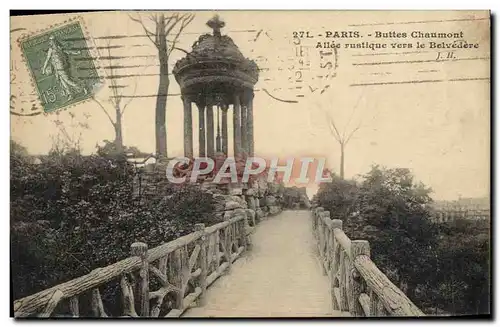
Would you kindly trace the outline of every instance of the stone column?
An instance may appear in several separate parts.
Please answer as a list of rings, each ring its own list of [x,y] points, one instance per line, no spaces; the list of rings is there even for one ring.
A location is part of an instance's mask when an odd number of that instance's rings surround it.
[[[220,127],[220,108],[221,107],[217,106],[217,119],[216,144],[216,152],[221,152],[222,150],[221,134]]]
[[[241,107],[241,137],[242,149],[242,153],[248,154],[248,145],[247,116],[247,107],[245,103],[245,101],[243,101],[243,105]]]
[[[233,129],[234,155],[235,157],[240,154],[242,149],[241,140],[241,112],[240,97],[238,93],[235,93],[233,101],[234,101],[233,108]]]
[[[247,149],[249,157],[254,155],[254,133],[253,112],[253,99],[254,95],[253,91],[250,91],[248,96],[246,100],[247,101],[246,105],[247,109],[246,118],[247,143]]]
[[[204,157],[206,156],[205,137],[205,132],[206,134],[205,127],[205,105],[200,103],[201,104],[197,104],[197,105],[199,112],[199,155],[200,157]]]
[[[206,108],[207,112],[207,156],[211,158],[213,158],[215,153],[214,140],[214,123],[213,106],[208,104]]]
[[[228,133],[227,116],[228,106],[226,105],[221,105],[222,127],[222,151],[227,157],[228,153]]]
[[[193,141],[192,118],[192,111],[191,100],[186,96],[182,96],[183,103],[184,109],[184,156],[189,158],[193,156]]]

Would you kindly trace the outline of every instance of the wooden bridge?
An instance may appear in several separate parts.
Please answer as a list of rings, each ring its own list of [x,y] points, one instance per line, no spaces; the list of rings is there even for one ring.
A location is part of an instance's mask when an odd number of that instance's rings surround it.
[[[134,243],[131,247],[131,257],[106,267],[97,269],[86,275],[13,302],[16,317],[38,316],[43,317],[56,316],[61,310],[71,317],[87,316],[86,312],[95,317],[110,317],[103,304],[100,288],[111,283],[117,284],[123,316],[128,317],[347,317],[368,316],[420,316],[424,315],[376,266],[370,259],[370,249],[367,241],[350,240],[343,232],[341,220],[330,220],[329,213],[320,208],[315,208],[311,211],[286,211],[262,221],[257,225],[243,213],[224,222],[211,226],[196,225],[196,232],[149,250],[145,243]]]

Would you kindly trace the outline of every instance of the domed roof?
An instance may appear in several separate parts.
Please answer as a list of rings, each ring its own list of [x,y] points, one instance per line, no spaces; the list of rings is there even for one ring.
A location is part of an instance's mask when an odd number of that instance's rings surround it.
[[[192,51],[185,57],[176,62],[173,70],[173,74],[183,90],[194,87],[201,84],[209,84],[213,82],[220,83],[228,83],[236,87],[243,87],[252,88],[258,79],[258,67],[254,61],[248,59],[244,56],[231,38],[226,35],[221,35],[220,30],[226,24],[216,16],[208,21],[207,25],[213,29],[213,35],[208,34],[201,35],[192,47]]]
[[[239,61],[245,61],[246,59],[230,37],[226,35],[222,36],[216,36],[209,34],[205,34],[200,36],[198,40],[193,44],[192,49],[191,56],[200,57],[211,57],[215,58],[220,57],[227,59],[233,59]]]

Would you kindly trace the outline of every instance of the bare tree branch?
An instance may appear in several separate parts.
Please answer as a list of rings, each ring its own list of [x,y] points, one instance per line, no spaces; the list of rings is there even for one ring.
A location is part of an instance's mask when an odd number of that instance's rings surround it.
[[[149,18],[153,23],[157,24],[158,22],[158,18],[156,14],[151,14],[149,17]]]
[[[338,141],[341,145],[344,141],[339,132],[332,116],[325,112],[329,125],[328,125],[332,134],[337,141]]]
[[[168,27],[165,31],[165,36],[169,35],[172,30],[177,24],[180,20],[179,15],[178,13],[172,15],[167,18],[168,20],[165,21],[165,27],[169,26]]]
[[[181,20],[181,24],[172,42],[172,44],[168,53],[168,57],[174,49],[177,49],[176,44],[180,35],[186,27],[186,26],[190,24],[194,18],[194,14],[184,14],[178,19]]]
[[[151,63],[146,63],[143,68],[141,72],[134,78],[134,87],[132,92],[132,96],[130,96],[128,101],[123,105],[121,113],[123,117],[125,111],[128,106],[134,99],[136,94],[138,83],[138,78],[147,68],[151,66]],[[120,97],[122,99],[124,98],[123,94],[121,94]]]
[[[113,126],[115,126],[115,123],[107,111],[101,103],[100,101],[95,98],[95,96],[92,96],[92,98],[99,106],[106,115]]]
[[[122,109],[122,117],[125,112],[125,111],[128,106],[135,98],[134,96],[130,97],[129,99],[124,105]],[[135,79],[134,86],[133,94],[135,95],[137,87],[137,79]]]
[[[364,87],[352,111],[351,110],[351,114],[347,123],[345,126],[343,136],[345,139],[345,133],[346,135],[347,128],[349,125],[359,104],[361,99],[365,93],[366,87]],[[351,133],[352,135],[352,132]]]
[[[121,99],[121,95],[118,91],[117,83],[115,78],[114,78],[116,75],[114,69],[114,65],[113,60],[111,54],[111,40],[107,40],[107,44],[106,48],[108,52],[109,68],[110,82],[112,86],[111,90],[112,88],[113,97],[110,98],[110,100],[113,104],[115,107],[120,105]]]
[[[351,137],[355,134],[355,132],[359,130],[361,126],[361,122],[356,128],[351,131],[351,132],[345,140],[344,144],[346,144],[350,141]]]
[[[142,27],[146,35],[153,44],[157,47],[158,47],[158,44],[156,36],[154,41],[152,37],[153,36],[155,36],[155,34],[148,30],[144,24],[141,18],[134,18],[133,16],[129,14],[129,18],[133,21],[139,23]]]
[[[187,54],[187,55],[191,55],[190,54],[187,50],[177,47],[171,47],[170,53],[174,50],[178,50]]]

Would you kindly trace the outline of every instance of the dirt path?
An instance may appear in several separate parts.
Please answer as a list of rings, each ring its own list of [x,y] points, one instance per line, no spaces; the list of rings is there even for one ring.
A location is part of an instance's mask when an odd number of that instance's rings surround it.
[[[306,211],[285,211],[277,216],[268,219],[260,223],[252,237],[252,249],[234,263],[230,273],[221,277],[207,290],[205,306],[188,309],[182,317],[292,317],[333,316],[339,313],[332,313],[329,291],[328,278],[323,275],[315,253],[316,246],[311,229],[310,213]]]

